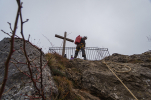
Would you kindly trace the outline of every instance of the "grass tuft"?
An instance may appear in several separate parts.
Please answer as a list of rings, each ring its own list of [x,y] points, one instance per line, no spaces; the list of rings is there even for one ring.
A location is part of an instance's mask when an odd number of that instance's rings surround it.
[[[47,61],[51,56],[51,58],[48,63],[48,65],[50,68],[52,72],[53,77],[57,85],[59,94],[58,94],[56,98],[58,99],[56,100],[81,100],[81,98],[72,91],[73,85],[72,81],[68,80],[66,76],[65,71],[70,65],[69,60],[56,53],[53,54],[49,53],[45,55],[47,56],[46,57]]]

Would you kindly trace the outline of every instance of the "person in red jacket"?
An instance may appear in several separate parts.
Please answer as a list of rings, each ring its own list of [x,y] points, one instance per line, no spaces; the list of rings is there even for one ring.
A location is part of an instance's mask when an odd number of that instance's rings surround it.
[[[75,52],[74,58],[77,58],[79,50],[83,51],[82,52],[82,58],[83,56],[85,61],[86,60],[85,47],[85,43],[86,45],[85,41],[87,38],[85,35],[82,39],[81,37],[81,40],[79,44],[77,44]]]

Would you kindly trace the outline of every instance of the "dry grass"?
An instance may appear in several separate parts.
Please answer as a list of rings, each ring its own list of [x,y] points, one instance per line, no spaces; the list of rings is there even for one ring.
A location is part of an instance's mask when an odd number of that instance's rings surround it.
[[[75,94],[72,90],[73,86],[72,81],[68,80],[65,73],[66,67],[67,69],[70,65],[69,60],[56,53],[52,54],[51,53],[47,53],[46,55],[46,59],[49,59],[51,56],[51,58],[48,63],[48,65],[50,68],[52,72],[52,74],[58,88],[58,90],[59,94],[57,95],[56,100],[81,100],[81,98]]]
[[[72,82],[70,81],[64,77],[56,76],[54,76],[54,80],[56,81],[59,92],[58,98],[62,99],[65,98],[70,95],[70,94],[72,90]]]
[[[51,56],[51,58],[48,63],[49,66],[52,67],[56,67],[57,69],[64,70],[66,69],[66,67],[70,66],[69,60],[56,53],[52,54],[51,53],[47,53],[46,55],[46,59],[49,59]]]

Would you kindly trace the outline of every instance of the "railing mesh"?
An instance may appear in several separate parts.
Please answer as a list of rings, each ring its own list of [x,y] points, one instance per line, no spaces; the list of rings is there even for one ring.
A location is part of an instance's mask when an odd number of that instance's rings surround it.
[[[105,48],[91,47],[85,47],[85,51],[87,59],[88,60],[100,60],[110,55],[108,49],[109,48]],[[76,48],[77,47],[65,47],[65,53],[67,58],[70,59],[71,57],[72,54],[74,56]],[[50,53],[55,52],[61,55],[62,55],[62,52],[63,48],[61,47],[50,47],[49,50]],[[82,51],[80,50],[78,54],[77,58],[83,59],[82,56]]]

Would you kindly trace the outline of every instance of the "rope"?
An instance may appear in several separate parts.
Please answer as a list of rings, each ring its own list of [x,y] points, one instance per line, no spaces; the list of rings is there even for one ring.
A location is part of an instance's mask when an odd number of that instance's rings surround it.
[[[123,85],[129,92],[136,100],[138,100],[135,96],[130,90],[122,81],[113,71],[110,67],[111,66],[108,66],[105,62],[104,60],[103,62],[110,70],[116,77]]]

